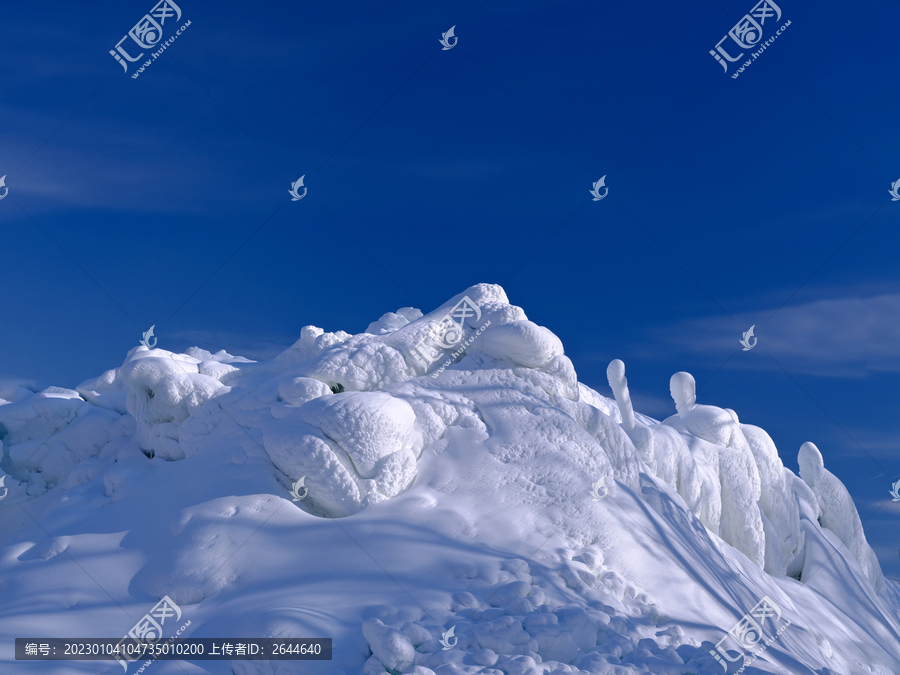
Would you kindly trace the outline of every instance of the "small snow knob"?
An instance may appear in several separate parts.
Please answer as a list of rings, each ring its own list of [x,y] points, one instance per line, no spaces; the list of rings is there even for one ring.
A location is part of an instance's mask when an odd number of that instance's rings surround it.
[[[613,388],[614,383],[619,383],[624,379],[625,373],[625,365],[623,361],[619,359],[613,359],[610,363],[607,369],[607,374],[609,385]]]
[[[695,380],[691,374],[683,371],[674,374],[670,380],[670,393],[676,405],[677,412],[681,415],[691,410],[694,406],[696,402],[696,385]]]

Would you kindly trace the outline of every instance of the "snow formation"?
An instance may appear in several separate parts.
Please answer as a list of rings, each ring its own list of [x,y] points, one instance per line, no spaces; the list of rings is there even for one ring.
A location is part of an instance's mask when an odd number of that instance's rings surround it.
[[[682,371],[670,379],[674,415],[661,422],[634,412],[623,362],[614,359],[607,370],[613,400],[581,384],[560,340],[512,305],[501,287],[480,283],[426,315],[410,307],[386,314],[357,336],[305,326],[298,341],[269,363],[193,348],[182,354],[139,346],[130,351],[122,365],[73,389],[0,386],[0,468],[9,492],[0,502],[1,673],[122,673],[113,661],[50,661],[24,664],[13,659],[13,637],[120,637],[164,595],[178,604],[192,625],[181,637],[332,637],[333,661],[160,661],[149,666],[157,673],[433,675],[696,674],[744,673],[882,675],[900,671],[900,587],[883,577],[852,500],[811,442],[799,449],[800,477],[784,467],[770,435],[726,409],[697,404],[694,379]],[[747,632],[749,615],[765,634]]]

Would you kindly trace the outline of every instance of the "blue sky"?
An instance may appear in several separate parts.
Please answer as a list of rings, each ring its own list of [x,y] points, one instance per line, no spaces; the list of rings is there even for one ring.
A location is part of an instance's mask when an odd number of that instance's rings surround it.
[[[764,23],[764,41],[789,20],[791,25],[735,80],[708,54],[754,3],[734,0],[652,6],[605,2],[416,2],[245,3],[181,1],[182,19],[164,24],[164,40],[188,20],[191,25],[135,80],[108,53],[154,3],[121,0],[89,3],[19,3],[4,7],[0,166],[10,192],[0,203],[4,311],[0,343],[0,376],[70,387],[119,364],[151,324],[165,349],[204,347],[263,359],[292,344],[305,324],[358,333],[385,312],[412,305],[427,312],[475,282],[499,283],[530,318],[560,335],[582,381],[608,395],[604,369],[611,358],[623,358],[639,410],[660,418],[674,412],[667,381],[679,369],[695,374],[701,402],[735,409],[742,420],[767,429],[792,470],[802,441],[813,441],[852,493],[886,573],[900,578],[896,518],[887,490],[900,476],[897,403],[900,384],[900,277],[897,260],[900,206],[887,192],[900,175],[900,91],[895,85],[897,2],[801,4],[780,0],[781,20]],[[759,346],[744,353],[737,341],[753,323]],[[604,174],[610,195],[595,203],[587,191]],[[292,203],[287,188],[303,174],[308,195]],[[454,24],[459,42],[443,51],[439,39]]]

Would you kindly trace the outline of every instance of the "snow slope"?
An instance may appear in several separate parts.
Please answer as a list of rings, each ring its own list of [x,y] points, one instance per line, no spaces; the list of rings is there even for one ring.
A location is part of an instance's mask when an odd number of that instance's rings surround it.
[[[72,390],[53,387],[41,392],[0,384],[0,468],[9,492],[0,502],[0,674],[123,673],[115,661],[15,662],[14,637],[121,637],[165,595],[177,603],[189,625],[181,637],[332,637],[332,662],[158,661],[142,672],[232,675],[379,674],[698,674],[743,673],[882,675],[900,672],[900,587],[883,577],[848,493],[811,442],[799,449],[800,477],[785,468],[766,431],[740,422],[735,411],[697,404],[691,375],[677,372],[672,378],[673,416],[661,422],[633,412],[623,363],[613,360],[608,373],[616,401],[583,386],[555,334],[530,322],[498,286],[480,283],[426,315],[409,307],[384,315],[359,336],[306,326],[295,344],[269,363],[193,348],[182,354],[139,346],[130,351],[122,365]]]

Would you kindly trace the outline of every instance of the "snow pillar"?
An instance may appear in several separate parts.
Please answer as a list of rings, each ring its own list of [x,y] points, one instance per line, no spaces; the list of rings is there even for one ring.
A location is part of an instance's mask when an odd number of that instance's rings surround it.
[[[636,425],[632,404],[625,374],[625,366],[622,360],[616,359],[611,361],[607,369],[607,375],[609,384],[612,389],[622,417],[622,425],[627,434],[631,437]]]

